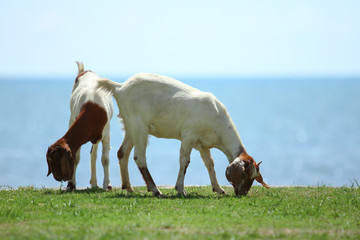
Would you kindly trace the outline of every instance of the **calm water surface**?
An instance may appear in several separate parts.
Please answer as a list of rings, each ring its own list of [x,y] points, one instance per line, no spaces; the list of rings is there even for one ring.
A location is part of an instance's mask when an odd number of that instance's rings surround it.
[[[227,108],[236,126],[248,152],[257,161],[262,161],[261,172],[266,182],[271,185],[315,185],[323,184],[334,186],[350,185],[359,180],[360,161],[360,80],[339,79],[335,80],[317,80],[305,79],[299,80],[253,79],[247,80],[227,79],[199,80],[185,79],[184,82],[204,91],[212,92]],[[69,111],[69,101],[73,81],[1,80],[0,85],[0,186],[8,186],[15,187],[32,185],[38,187],[57,187],[61,184],[55,181],[52,176],[46,177],[47,167],[45,155],[48,146],[64,135],[68,127]],[[157,185],[175,185],[179,164],[179,154],[180,142],[175,140],[158,139],[152,136],[147,151],[149,169]],[[110,176],[113,186],[121,186],[121,181],[116,153],[123,139],[123,131],[119,120],[114,115],[111,124]],[[193,150],[190,163],[185,180],[185,185],[210,185],[207,171],[197,151]],[[82,148],[81,159],[77,174],[78,187],[88,187],[90,178],[90,142]],[[225,170],[228,163],[224,154],[214,148],[212,152],[215,162],[216,174],[221,185],[228,185],[225,175]],[[130,178],[133,185],[144,185],[143,180],[131,156],[129,166]],[[103,174],[100,158],[97,163],[98,185],[102,186]],[[118,111],[114,101],[115,113]],[[124,79],[113,79],[120,82]]]

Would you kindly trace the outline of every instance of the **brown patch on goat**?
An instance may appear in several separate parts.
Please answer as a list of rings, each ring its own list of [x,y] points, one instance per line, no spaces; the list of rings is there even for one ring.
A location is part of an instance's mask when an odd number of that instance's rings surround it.
[[[254,161],[254,160],[251,156],[246,153],[248,152],[243,151],[245,152],[243,152],[239,155],[240,159],[245,160],[250,160]]]
[[[63,138],[64,138],[71,148],[74,154],[75,154],[79,147],[89,141],[94,144],[98,142],[102,137],[102,132],[105,125],[108,119],[106,111],[101,107],[97,104],[89,101],[85,103],[82,107],[81,111],[73,124]]]
[[[49,169],[48,174],[53,173],[54,177],[57,181],[70,180],[74,170],[74,162],[73,158],[78,150],[80,146],[90,141],[94,144],[98,142],[102,137],[102,131],[108,119],[106,111],[97,104],[89,101],[84,104],[76,120],[75,121],[63,137],[49,147],[47,154],[47,160]]]
[[[149,192],[150,190],[151,192],[150,186],[155,186],[155,184],[151,175],[150,172],[149,172],[147,167],[143,167],[139,168],[139,169],[147,186]]]
[[[117,156],[119,160],[122,159],[123,159],[124,155],[123,147],[121,146],[118,151],[117,154]]]

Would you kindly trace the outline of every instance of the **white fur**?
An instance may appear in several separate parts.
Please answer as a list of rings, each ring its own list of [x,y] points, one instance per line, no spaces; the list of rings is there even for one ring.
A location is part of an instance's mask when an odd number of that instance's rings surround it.
[[[193,148],[198,150],[208,170],[213,190],[219,193],[225,193],[218,183],[214,169],[214,162],[210,152],[210,148],[218,148],[226,155],[230,163],[245,150],[236,128],[225,107],[214,95],[196,89],[169,77],[153,74],[141,73],[132,77],[122,84],[113,82],[109,80],[101,80],[100,87],[113,91],[125,129],[125,137],[122,147],[124,151],[124,159],[119,159],[123,184],[130,192],[131,190],[127,167],[129,154],[133,146],[135,146],[134,158],[138,167],[146,167],[146,158],[145,154],[148,134],[161,138],[177,139],[181,141],[180,158],[180,168],[176,188],[179,194],[185,194],[184,185],[184,178],[187,165],[190,161],[190,154]],[[155,185],[151,191],[158,191]]]
[[[102,138],[97,143],[92,145],[91,156],[91,176],[90,183],[92,187],[97,187],[96,166],[98,143],[102,141],[102,157],[101,159],[104,170],[104,175],[103,188],[106,189],[111,188],[111,185],[109,177],[109,162],[110,140],[110,123],[113,113],[113,106],[111,96],[107,91],[100,91],[96,87],[100,79],[101,79],[99,75],[90,71],[88,71],[81,76],[77,78],[74,84],[70,101],[70,108],[71,114],[69,122],[69,127],[73,124],[85,103],[90,101],[97,104],[106,111],[108,120],[102,132]],[[74,172],[71,182],[76,186],[76,168],[80,160],[80,154],[81,146],[76,154]],[[78,66],[78,74],[84,72],[84,67],[82,63],[76,62]]]

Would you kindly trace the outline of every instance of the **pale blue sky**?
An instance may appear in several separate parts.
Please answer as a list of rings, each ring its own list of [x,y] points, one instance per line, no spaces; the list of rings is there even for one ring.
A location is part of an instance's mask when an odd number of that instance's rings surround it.
[[[138,72],[150,72],[177,76],[286,76],[290,75],[313,76],[360,76],[360,1],[356,0],[314,0],[296,1],[286,0],[230,1],[226,0],[218,1],[84,1],[44,1],[0,0],[0,77],[17,76],[55,76],[74,76],[76,69],[75,60],[84,61],[86,69],[91,69],[104,76],[128,76]]]

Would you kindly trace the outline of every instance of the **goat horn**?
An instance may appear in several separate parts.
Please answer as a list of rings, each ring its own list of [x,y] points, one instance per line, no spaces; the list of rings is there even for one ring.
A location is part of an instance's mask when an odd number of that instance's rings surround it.
[[[78,74],[79,74],[83,72],[84,72],[84,64],[82,62],[76,61],[75,61],[78,67]]]

